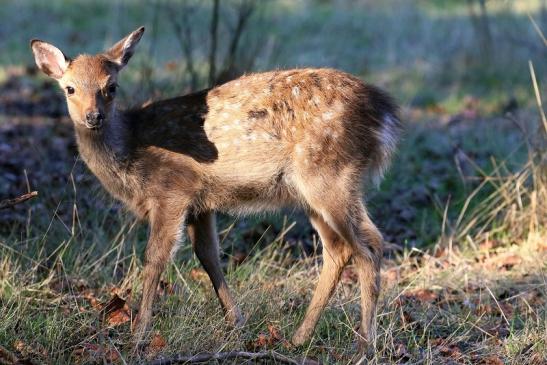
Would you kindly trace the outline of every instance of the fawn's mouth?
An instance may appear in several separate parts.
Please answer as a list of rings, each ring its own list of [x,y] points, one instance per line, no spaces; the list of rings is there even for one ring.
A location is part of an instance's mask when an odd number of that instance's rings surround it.
[[[103,125],[103,123],[102,121],[92,122],[86,122],[88,121],[84,122],[85,127],[92,130],[96,130],[100,129]]]

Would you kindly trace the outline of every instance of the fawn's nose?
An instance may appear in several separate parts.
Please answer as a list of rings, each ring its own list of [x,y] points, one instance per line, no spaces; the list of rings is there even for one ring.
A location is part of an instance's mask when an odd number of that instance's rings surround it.
[[[102,123],[104,120],[104,115],[100,112],[89,112],[87,113],[86,114],[86,123],[87,127],[91,128],[95,128],[100,127]]]

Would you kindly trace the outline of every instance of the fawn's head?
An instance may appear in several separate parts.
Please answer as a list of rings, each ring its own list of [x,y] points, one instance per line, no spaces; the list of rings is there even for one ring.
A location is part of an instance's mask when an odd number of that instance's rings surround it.
[[[118,42],[105,52],[94,55],[81,55],[73,59],[67,58],[62,51],[50,44],[36,39],[31,41],[31,47],[34,54],[36,64],[44,73],[58,81],[60,86],[65,92],[69,113],[74,123],[95,130],[100,129],[113,113],[115,109],[114,102],[116,94],[118,73],[127,63],[131,57],[144,31],[144,27],[140,27]]]

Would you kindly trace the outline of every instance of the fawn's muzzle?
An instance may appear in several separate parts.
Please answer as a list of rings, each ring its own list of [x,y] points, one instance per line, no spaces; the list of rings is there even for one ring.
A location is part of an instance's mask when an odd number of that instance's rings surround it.
[[[85,123],[86,127],[92,129],[96,129],[101,127],[104,120],[104,116],[102,113],[98,112],[90,112],[86,114],[86,118]]]

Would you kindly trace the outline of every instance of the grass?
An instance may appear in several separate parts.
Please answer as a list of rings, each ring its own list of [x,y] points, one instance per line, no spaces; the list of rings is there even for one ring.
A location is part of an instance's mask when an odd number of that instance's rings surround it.
[[[545,134],[538,120],[534,90],[530,82],[528,59],[534,62],[540,92],[546,75],[541,51],[531,46],[539,39],[526,14],[541,20],[541,4],[537,1],[488,3],[496,56],[485,61],[478,49],[465,2],[443,0],[414,3],[395,0],[385,4],[275,1],[262,6],[250,26],[251,35],[244,44],[265,43],[255,63],[255,69],[309,65],[339,67],[376,83],[397,94],[408,126],[393,166],[379,190],[367,190],[367,205],[388,242],[382,275],[383,289],[378,310],[379,329],[373,363],[452,364],[540,364],[547,361],[546,219]],[[77,158],[70,121],[62,117],[62,97],[44,80],[12,65],[31,64],[28,39],[39,36],[72,51],[97,50],[142,22],[151,30],[121,81],[126,104],[144,96],[131,92],[142,85],[144,72],[154,80],[143,90],[163,97],[178,93],[188,84],[185,68],[167,21],[152,29],[155,7],[134,2],[84,2],[69,6],[65,1],[54,0],[47,6],[35,1],[7,2],[0,10],[0,33],[14,34],[0,41],[0,195],[14,195],[29,188],[39,190],[40,197],[11,211],[0,211],[0,346],[0,364],[9,354],[38,363],[74,363],[131,362],[128,316],[134,315],[140,292],[141,257],[148,231],[107,196]],[[328,363],[348,364],[354,361],[359,302],[353,267],[348,268],[310,343],[296,349],[286,342],[302,318],[321,267],[320,243],[301,212],[283,212],[275,216],[238,219],[221,215],[219,222],[223,264],[229,282],[249,321],[243,330],[229,330],[211,287],[188,245],[181,248],[162,277],[153,330],[162,341],[144,354],[148,360],[175,353],[194,354],[203,351],[255,350],[271,349],[295,357],[306,356]],[[205,83],[207,40],[198,38],[195,51],[201,83]],[[205,34],[207,6],[199,5],[191,26]],[[103,307],[118,295],[126,303],[105,316]],[[54,20],[57,25],[45,28],[37,18]],[[512,98],[518,106],[507,109]],[[9,100],[30,102],[22,106]]]

